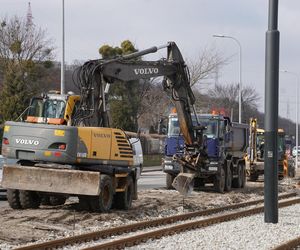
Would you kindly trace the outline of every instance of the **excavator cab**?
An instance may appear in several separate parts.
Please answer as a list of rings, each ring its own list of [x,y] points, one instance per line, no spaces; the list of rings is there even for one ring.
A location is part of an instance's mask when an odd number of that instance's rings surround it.
[[[77,95],[72,94],[74,93],[69,93],[65,95],[62,95],[57,92],[49,92],[51,93],[44,94],[40,97],[36,97],[32,98],[28,111],[27,115],[26,122],[33,123],[44,123],[58,125],[67,125],[71,118],[73,112],[76,108],[78,101],[79,103],[80,97]]]

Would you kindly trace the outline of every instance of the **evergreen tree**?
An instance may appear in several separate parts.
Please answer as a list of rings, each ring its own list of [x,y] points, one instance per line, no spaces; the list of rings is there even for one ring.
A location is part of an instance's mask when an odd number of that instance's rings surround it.
[[[110,95],[111,97],[109,101],[111,117],[112,119],[112,126],[115,127],[121,128],[128,131],[137,131],[138,127],[138,123],[137,120],[140,101],[140,85],[139,81],[131,81],[127,82],[117,82],[112,85],[110,91]],[[99,53],[100,53],[103,59],[113,58],[117,56],[129,54],[137,51],[133,45],[129,40],[126,40],[121,43],[121,47],[112,47],[108,45],[104,45],[99,49]]]

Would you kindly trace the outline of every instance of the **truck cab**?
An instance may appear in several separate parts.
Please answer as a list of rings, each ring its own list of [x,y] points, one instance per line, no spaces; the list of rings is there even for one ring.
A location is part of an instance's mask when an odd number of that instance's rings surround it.
[[[199,187],[203,186],[207,183],[215,183],[219,185],[219,176],[221,169],[228,164],[231,168],[228,174],[230,177],[230,181],[228,181],[227,188],[230,189],[231,185],[231,180],[234,184],[239,176],[239,184],[234,186],[240,187],[244,185],[244,158],[247,146],[247,125],[232,123],[228,117],[222,115],[206,114],[198,114],[197,117],[193,116],[193,124],[199,122],[199,125],[203,127],[203,135],[204,147],[201,153],[204,159],[195,174],[195,179],[194,186]],[[162,164],[163,170],[166,174],[166,185],[168,189],[172,187],[173,180],[180,171],[181,165],[174,160],[173,159],[173,155],[183,154],[184,148],[183,139],[179,132],[178,120],[176,114],[171,114],[169,117],[168,130],[168,135],[166,140],[165,153]]]

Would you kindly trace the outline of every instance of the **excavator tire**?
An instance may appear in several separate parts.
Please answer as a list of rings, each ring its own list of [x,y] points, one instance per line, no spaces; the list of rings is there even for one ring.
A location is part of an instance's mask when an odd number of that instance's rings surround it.
[[[113,206],[114,208],[127,210],[131,208],[133,197],[134,187],[133,180],[131,176],[130,175],[127,179],[127,183],[126,190],[123,192],[119,192],[115,194],[114,198],[114,202]]]
[[[20,202],[19,194],[19,190],[15,189],[7,189],[7,199],[9,204],[11,208],[16,209],[20,209],[22,208]]]
[[[39,195],[34,191],[20,190],[19,193],[21,207],[24,209],[31,209],[31,208],[35,209],[39,207],[41,202],[41,199]]]
[[[225,185],[225,173],[224,168],[221,168],[220,173],[219,179],[216,175],[214,182],[214,187],[216,191],[220,193],[224,193]]]
[[[170,189],[174,189],[174,186],[173,188],[172,184],[174,180],[175,176],[174,176],[170,174],[166,173],[166,188],[170,190]]]
[[[100,194],[97,196],[90,196],[89,199],[90,207],[93,212],[108,212],[111,208],[112,205],[114,192],[112,184],[112,180],[110,176],[106,175],[102,174],[104,175],[101,175],[100,188]]]

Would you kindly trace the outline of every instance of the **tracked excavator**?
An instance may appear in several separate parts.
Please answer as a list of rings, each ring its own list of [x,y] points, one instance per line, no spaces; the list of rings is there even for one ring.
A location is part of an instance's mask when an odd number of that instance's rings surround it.
[[[89,210],[94,211],[107,212],[113,207],[123,209],[130,209],[133,199],[137,199],[137,180],[140,174],[139,168],[133,165],[133,146],[124,130],[109,127],[106,105],[109,86],[118,81],[124,82],[155,77],[163,77],[163,87],[173,98],[176,108],[179,122],[185,143],[185,154],[180,156],[180,160],[188,163],[189,168],[181,174],[184,181],[178,184],[184,186],[192,180],[189,172],[195,171],[197,162],[204,154],[202,132],[204,128],[198,123],[192,122],[193,105],[195,100],[189,81],[189,73],[180,51],[173,41],[163,46],[155,47],[107,60],[92,60],[85,63],[74,72],[74,82],[80,90],[80,95],[69,94],[49,93],[32,99],[25,120],[20,122],[10,121],[5,122],[2,147],[2,153],[5,157],[16,159],[18,164],[4,166],[3,173],[2,186],[7,189],[7,195],[10,206],[15,209],[38,208],[41,203],[51,205],[63,204],[68,196],[78,196],[80,205]],[[167,58],[154,61],[143,61],[140,56],[159,51],[157,50],[167,48]]]

